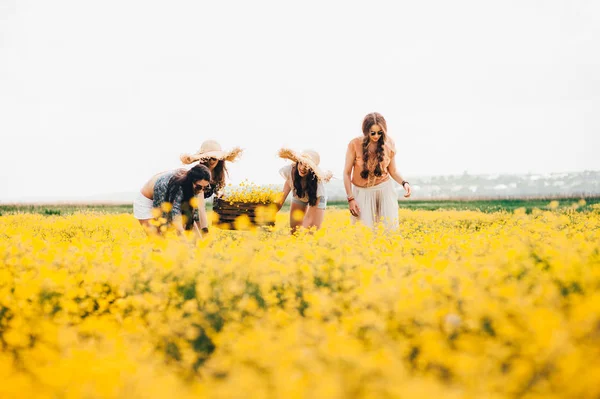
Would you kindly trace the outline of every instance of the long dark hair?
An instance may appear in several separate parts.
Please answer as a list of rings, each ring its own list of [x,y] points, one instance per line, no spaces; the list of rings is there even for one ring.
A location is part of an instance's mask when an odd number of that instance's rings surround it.
[[[212,180],[210,181],[211,189],[204,194],[209,193],[208,197],[209,196],[216,192],[222,190],[225,186],[225,176],[229,174],[226,165],[225,160],[219,160],[212,172]],[[198,163],[208,167],[209,162],[208,158]]]
[[[362,145],[364,166],[362,171],[360,172],[360,176],[364,179],[368,178],[370,172],[368,168],[368,164],[369,154],[368,147],[370,143],[370,130],[372,126],[376,124],[380,126],[383,132],[377,143],[376,156],[378,161],[374,170],[373,173],[376,177],[380,177],[382,174],[381,163],[384,159],[384,144],[386,139],[387,129],[387,124],[383,116],[377,112],[373,112],[366,115],[363,120],[362,127],[363,134],[364,136]]]
[[[183,193],[183,197],[182,204],[189,202],[194,195],[194,190],[193,186],[194,182],[201,180],[211,181],[211,172],[205,165],[199,164],[187,171],[183,169],[176,172],[174,176],[170,179],[167,187],[167,191],[169,202],[172,202],[181,186]]]
[[[318,178],[310,168],[306,176],[301,177],[298,170],[298,165],[297,163],[292,166],[292,179],[295,193],[299,198],[303,198],[306,192],[308,195],[309,205],[314,206],[316,205],[317,198]],[[305,183],[303,186],[303,180]]]

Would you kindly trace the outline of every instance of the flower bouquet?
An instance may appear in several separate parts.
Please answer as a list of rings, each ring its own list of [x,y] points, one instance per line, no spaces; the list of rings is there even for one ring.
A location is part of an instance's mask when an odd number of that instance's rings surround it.
[[[228,185],[221,196],[215,197],[213,201],[213,210],[218,217],[217,223],[219,227],[227,229],[244,230],[250,229],[256,226],[271,226],[275,224],[275,216],[277,212],[277,208],[276,203],[280,196],[280,192],[272,187],[260,186],[247,181],[244,181],[237,186]]]

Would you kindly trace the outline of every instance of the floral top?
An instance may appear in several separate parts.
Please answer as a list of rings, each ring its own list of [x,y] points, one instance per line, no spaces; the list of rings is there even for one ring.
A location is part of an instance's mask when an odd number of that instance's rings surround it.
[[[162,204],[166,202],[171,203],[172,207],[171,211],[167,213],[163,211],[163,215],[170,223],[175,215],[183,215],[187,216],[187,221],[184,227],[188,230],[192,228],[194,221],[199,221],[198,209],[191,206],[189,202],[183,203],[183,191],[182,187],[178,187],[173,196],[169,197],[168,189],[170,180],[174,177],[176,173],[183,169],[171,171],[164,174],[157,179],[154,186],[153,197],[153,207],[160,209]]]

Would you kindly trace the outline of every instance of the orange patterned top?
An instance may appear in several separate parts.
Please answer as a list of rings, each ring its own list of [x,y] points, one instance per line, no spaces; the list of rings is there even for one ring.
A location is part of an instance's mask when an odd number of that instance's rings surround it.
[[[363,179],[360,175],[364,168],[363,153],[363,135],[352,140],[348,146],[348,150],[352,152],[354,156],[354,164],[351,181],[355,186],[362,187],[371,187],[382,183],[386,181],[390,178],[388,171],[388,167],[396,152],[395,145],[392,139],[388,135],[384,144],[384,158],[381,164],[382,174],[379,178],[373,174],[376,166],[377,161],[376,154],[373,152],[369,153],[368,164],[369,175],[367,179]]]

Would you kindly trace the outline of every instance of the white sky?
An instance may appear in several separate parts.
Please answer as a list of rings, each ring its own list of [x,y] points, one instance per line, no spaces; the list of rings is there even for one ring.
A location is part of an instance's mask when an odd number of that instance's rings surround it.
[[[136,190],[154,173],[179,166],[179,154],[197,150],[204,139],[214,138],[226,148],[237,145],[246,149],[243,159],[230,168],[233,182],[247,178],[258,183],[281,183],[277,170],[286,163],[275,155],[283,145],[300,149],[312,147],[321,153],[322,165],[340,177],[348,141],[359,135],[364,114],[377,110],[386,117],[390,134],[400,150],[396,160],[403,177],[459,173],[540,173],[600,169],[600,23],[600,2],[591,0],[446,1],[258,1],[0,0],[0,199],[40,196],[76,196]]]

